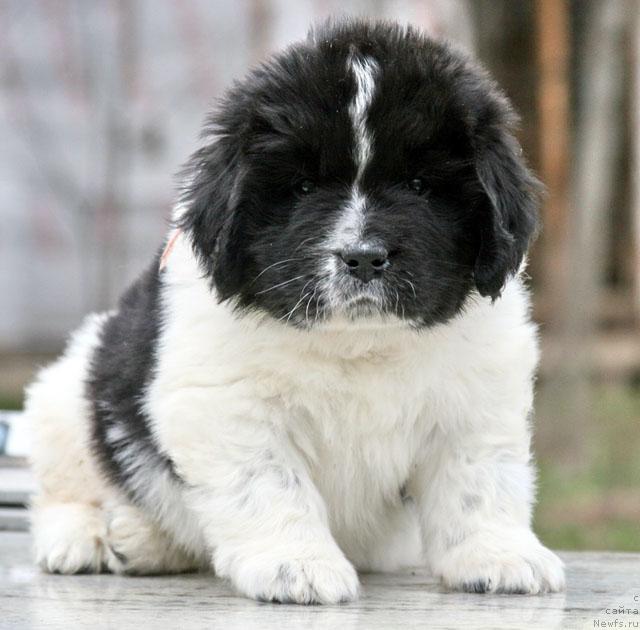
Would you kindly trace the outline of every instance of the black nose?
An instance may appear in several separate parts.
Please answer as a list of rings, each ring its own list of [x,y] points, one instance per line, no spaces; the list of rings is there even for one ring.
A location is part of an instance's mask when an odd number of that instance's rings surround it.
[[[354,246],[343,249],[336,253],[342,261],[350,273],[364,282],[368,282],[376,277],[380,277],[382,274],[390,265],[388,258],[388,253],[383,247],[361,246]]]

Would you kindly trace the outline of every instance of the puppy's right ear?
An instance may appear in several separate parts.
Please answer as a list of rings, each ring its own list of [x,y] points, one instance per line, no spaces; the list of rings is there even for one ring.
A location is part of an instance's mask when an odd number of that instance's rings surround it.
[[[205,273],[211,280],[221,301],[228,299],[238,292],[242,283],[243,257],[241,215],[238,208],[241,179],[238,151],[228,137],[222,136],[193,154],[182,174],[186,182],[181,201],[185,209],[176,223],[190,238],[194,251]]]

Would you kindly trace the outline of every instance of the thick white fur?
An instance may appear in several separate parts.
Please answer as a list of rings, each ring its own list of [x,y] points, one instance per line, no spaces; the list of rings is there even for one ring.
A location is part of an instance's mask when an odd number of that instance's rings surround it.
[[[80,386],[101,319],[95,318],[83,327],[60,362],[44,372],[29,393],[28,412],[35,425],[34,464],[43,488],[33,516],[38,559],[49,570],[70,571],[105,563],[110,570],[120,570],[108,551],[119,530],[131,531],[125,555],[135,557],[135,549],[147,545],[136,572],[183,570],[207,554],[216,570],[249,597],[307,602],[336,602],[355,598],[359,587],[355,570],[388,570],[423,561],[453,589],[483,582],[488,589],[535,593],[563,588],[562,563],[539,543],[529,527],[534,485],[529,448],[533,374],[537,360],[536,330],[529,320],[527,295],[518,278],[509,281],[500,300],[472,299],[463,313],[445,325],[418,332],[397,321],[331,322],[305,332],[263,316],[237,318],[228,305],[216,303],[184,236],[180,236],[162,274],[165,319],[157,352],[158,367],[145,402],[157,439],[185,482],[180,520],[171,516],[175,490],[160,496],[152,519],[137,513],[98,475],[87,447],[88,411]],[[148,528],[131,528],[131,520],[148,518]],[[404,486],[413,499],[401,501],[400,489]],[[168,541],[180,541],[177,557]]]

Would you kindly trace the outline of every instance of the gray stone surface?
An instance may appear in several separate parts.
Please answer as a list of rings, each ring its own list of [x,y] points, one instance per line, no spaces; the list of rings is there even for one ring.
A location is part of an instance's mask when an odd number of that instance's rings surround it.
[[[540,596],[492,596],[446,592],[428,576],[421,572],[403,574],[362,576],[362,597],[358,602],[334,607],[277,605],[253,602],[237,596],[228,584],[210,575],[192,575],[136,578],[107,575],[58,576],[41,574],[31,561],[29,534],[0,532],[0,628],[48,628],[69,630],[73,628],[118,629],[176,628],[182,630],[201,628],[240,629],[329,628],[338,630],[392,628],[401,630],[415,628],[538,628],[546,630],[558,628],[640,627],[640,615],[629,611],[640,609],[640,554],[586,553],[562,553],[568,568],[568,589],[566,593]],[[630,609],[625,613],[612,612],[619,608]]]

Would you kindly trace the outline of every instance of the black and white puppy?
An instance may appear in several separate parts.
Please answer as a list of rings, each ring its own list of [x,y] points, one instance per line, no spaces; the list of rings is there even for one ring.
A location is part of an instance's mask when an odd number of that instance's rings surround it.
[[[165,247],[112,313],[91,316],[73,337],[63,358],[43,371],[28,391],[27,412],[34,426],[33,462],[41,487],[32,511],[37,560],[48,571],[178,572],[208,565],[250,598],[301,603],[349,601],[358,596],[357,570],[389,570],[423,561],[448,587],[479,592],[539,593],[563,588],[562,562],[539,542],[530,527],[534,490],[529,421],[538,348],[527,293],[518,274],[536,223],[537,185],[510,131],[514,116],[507,101],[484,72],[458,52],[411,29],[382,23],[342,22],[318,30],[263,65],[234,87],[206,126],[207,140],[186,168],[184,194],[175,211],[176,228]]]

